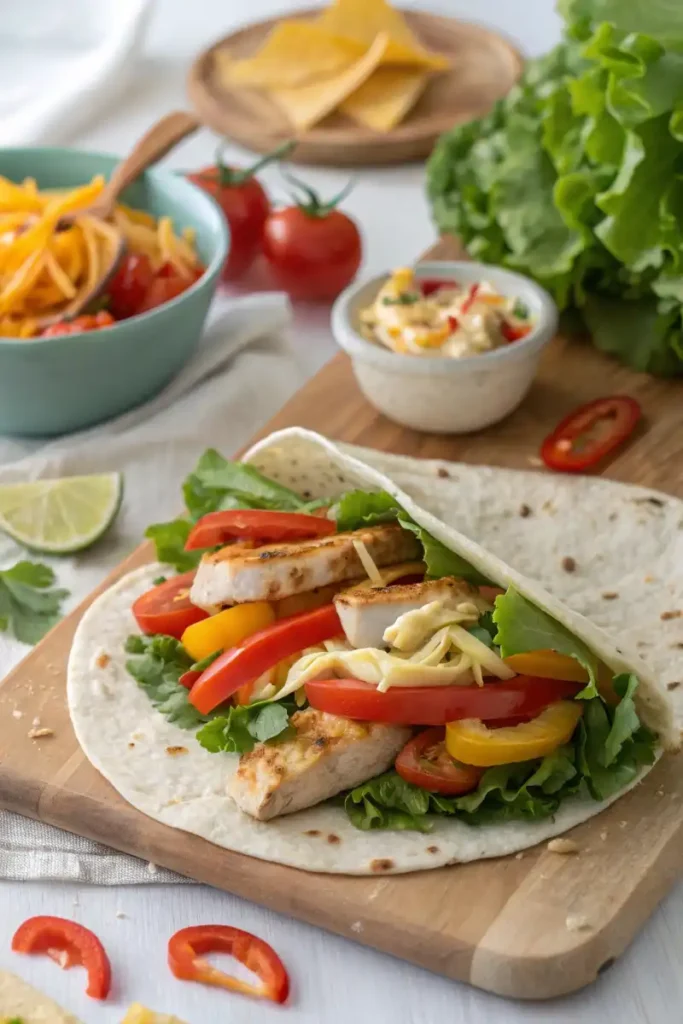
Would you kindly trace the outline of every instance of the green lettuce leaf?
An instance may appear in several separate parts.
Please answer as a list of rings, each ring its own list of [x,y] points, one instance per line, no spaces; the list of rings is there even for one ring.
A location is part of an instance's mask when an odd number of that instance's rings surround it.
[[[51,568],[43,564],[24,560],[5,570],[0,571],[0,630],[9,631],[21,642],[34,645],[62,618],[61,608],[62,602],[69,595],[69,591],[53,587],[55,575]]]
[[[184,546],[193,525],[187,519],[179,518],[168,522],[149,525],[144,535],[155,543],[156,556],[159,561],[173,566],[179,574],[194,569],[198,565],[202,552],[199,550],[185,551]]]
[[[222,510],[249,508],[291,511],[310,510],[327,502],[312,502],[309,497],[301,497],[293,491],[264,476],[251,466],[240,462],[230,462],[213,449],[209,449],[200,458],[195,468],[183,484],[183,491],[186,507],[193,521],[210,512]]]
[[[296,736],[296,730],[290,724],[290,717],[297,709],[294,700],[284,700],[279,702],[256,702],[252,705],[231,707],[201,728],[196,735],[200,745],[210,752],[246,753],[252,750],[257,742],[270,743],[280,742]]]
[[[506,593],[496,598],[493,619],[497,626],[495,643],[501,648],[501,657],[549,649],[574,658],[585,668],[589,676],[589,684],[576,696],[580,699],[588,699],[598,696],[597,681],[598,659],[585,644],[551,616],[523,596],[514,587],[509,587]]]
[[[199,713],[189,701],[189,690],[179,682],[181,676],[193,666],[193,660],[179,641],[172,637],[160,634],[148,636],[133,634],[126,640],[125,651],[132,656],[126,662],[126,669],[146,694],[156,709],[172,723],[183,729],[196,729],[208,721],[208,717]]]
[[[414,533],[422,545],[424,553],[423,557],[427,570],[427,576],[434,579],[450,576],[461,578],[475,584],[489,585],[491,581],[465,559],[453,552],[412,520],[391,495],[384,491],[370,492],[357,490],[344,494],[333,507],[333,514],[339,530],[352,530],[397,520],[403,528]]]
[[[442,231],[457,233],[473,257],[509,265],[535,277],[551,291],[561,308],[586,308],[585,320],[596,346],[637,369],[668,376],[683,373],[683,17],[680,6],[668,0],[560,0],[566,23],[565,40],[546,57],[528,62],[522,81],[486,118],[456,127],[439,141],[428,164],[428,189],[436,222]],[[622,306],[616,323],[608,310]]]

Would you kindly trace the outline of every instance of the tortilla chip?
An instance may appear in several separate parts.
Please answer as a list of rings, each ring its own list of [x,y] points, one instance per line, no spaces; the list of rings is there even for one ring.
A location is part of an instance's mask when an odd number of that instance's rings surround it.
[[[402,14],[393,8],[384,0],[336,0],[315,20],[319,26],[335,37],[351,40],[369,46],[379,33],[386,33],[389,37],[389,44],[382,63],[400,63],[430,68],[434,70],[443,70],[451,66],[447,58],[429,51],[420,43],[408,26]]]
[[[422,93],[430,77],[429,73],[421,69],[403,69],[391,67],[380,67],[340,105],[340,110],[357,122],[377,132],[388,132],[404,119]]]
[[[235,61],[227,50],[220,50],[215,54],[219,79],[228,85],[283,88],[300,86],[341,72],[363,56],[369,44],[335,36],[315,22],[297,20],[280,22],[272,29],[262,47],[250,58]]]
[[[270,91],[270,95],[287,116],[297,130],[304,131],[312,127],[330,113],[366,81],[382,62],[389,41],[386,33],[380,33],[362,58],[358,60],[346,70],[327,79],[294,88],[274,89]]]

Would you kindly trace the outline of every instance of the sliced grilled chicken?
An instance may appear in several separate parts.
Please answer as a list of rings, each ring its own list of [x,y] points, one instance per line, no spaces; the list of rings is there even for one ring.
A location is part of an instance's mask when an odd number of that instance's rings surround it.
[[[366,573],[354,543],[361,542],[377,566],[386,566],[416,558],[422,550],[414,535],[395,524],[388,524],[296,543],[283,543],[254,547],[231,545],[202,558],[190,594],[192,602],[200,607],[224,605],[263,600],[276,600],[338,582],[366,577]]]
[[[241,756],[238,769],[230,784],[229,793],[242,811],[260,820],[266,820],[313,806],[388,769],[411,735],[411,730],[403,727],[353,721],[308,708],[293,714],[291,722],[297,732],[296,738],[273,745],[260,744],[252,751]]]
[[[388,646],[383,638],[385,632],[401,615],[436,601],[441,601],[451,609],[466,603],[472,606],[472,621],[476,621],[483,610],[489,606],[481,597],[476,589],[464,580],[448,577],[437,580],[377,588],[356,587],[343,591],[333,599],[347,639],[354,648],[380,648]]]

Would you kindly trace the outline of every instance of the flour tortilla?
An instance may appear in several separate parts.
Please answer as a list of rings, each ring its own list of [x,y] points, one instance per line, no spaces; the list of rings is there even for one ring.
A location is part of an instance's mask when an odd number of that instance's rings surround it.
[[[391,872],[405,872],[513,853],[561,833],[600,812],[610,803],[574,798],[564,801],[553,820],[473,827],[449,819],[436,819],[432,833],[356,831],[340,808],[324,805],[265,823],[242,814],[227,795],[227,782],[237,766],[238,756],[208,754],[190,733],[166,722],[126,671],[123,642],[137,628],[130,608],[134,599],[148,588],[164,567],[152,564],[128,575],[91,605],[78,628],[69,661],[68,701],[75,732],[88,758],[132,805],[160,822],[195,833],[223,847],[306,870],[364,875],[376,872],[378,861],[386,861]],[[390,459],[394,482],[380,472],[388,456],[341,449],[317,435],[296,428],[274,434],[249,451],[245,458],[267,475],[311,497],[334,496],[354,487],[390,490],[413,517],[431,533],[503,586],[511,583],[582,638],[616,672],[635,670],[641,680],[638,709],[643,720],[658,732],[665,747],[674,748],[679,740],[667,695],[637,655],[628,654],[620,637],[616,645],[605,632],[562,604],[557,598],[416,504],[408,489],[426,491],[425,505],[442,501],[451,520],[465,518],[469,504],[512,520],[506,499],[520,503],[536,504],[545,478],[527,473],[499,480],[495,472],[460,466],[448,467],[449,478],[437,475],[444,465]],[[591,516],[597,513],[582,494],[581,513],[586,516],[587,530],[573,536],[577,566],[593,567],[592,587],[604,588]],[[531,536],[531,544],[541,544],[540,520]],[[482,535],[476,514],[469,529]],[[166,749],[180,747],[188,752],[171,755]],[[335,834],[341,842],[328,844],[327,835]],[[610,496],[603,492],[597,496],[602,506]],[[641,583],[638,601],[645,599]],[[378,468],[368,465],[375,458]]]

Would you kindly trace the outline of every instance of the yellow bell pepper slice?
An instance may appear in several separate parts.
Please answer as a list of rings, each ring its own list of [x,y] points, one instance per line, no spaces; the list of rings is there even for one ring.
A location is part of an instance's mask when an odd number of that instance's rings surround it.
[[[587,683],[589,678],[586,670],[576,659],[549,649],[511,655],[503,659],[506,664],[518,674],[554,679]]]
[[[248,637],[265,628],[275,621],[275,612],[270,603],[263,601],[238,605],[224,610],[208,618],[187,627],[182,636],[181,641],[185,649],[195,661],[200,661],[218,650],[226,650],[239,644]]]
[[[583,705],[577,701],[559,701],[550,705],[532,721],[515,726],[490,729],[479,719],[467,719],[448,723],[446,727],[446,749],[453,758],[463,763],[480,767],[487,767],[525,761],[545,756],[570,739],[583,712]]]

